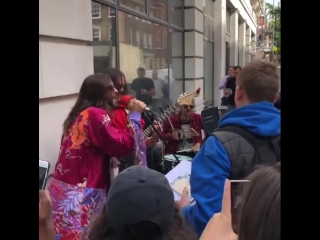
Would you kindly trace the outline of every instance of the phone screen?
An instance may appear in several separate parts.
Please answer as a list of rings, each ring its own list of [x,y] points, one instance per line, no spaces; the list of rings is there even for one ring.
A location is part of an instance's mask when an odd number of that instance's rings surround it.
[[[45,168],[39,166],[39,190],[45,189],[46,178],[47,170],[49,169]]]
[[[233,229],[235,233],[238,233],[237,228],[238,230],[238,223],[239,213],[242,201],[242,195],[244,187],[250,182],[247,180],[236,180],[233,183],[231,179],[231,191],[232,211],[231,209],[232,217],[232,223]]]

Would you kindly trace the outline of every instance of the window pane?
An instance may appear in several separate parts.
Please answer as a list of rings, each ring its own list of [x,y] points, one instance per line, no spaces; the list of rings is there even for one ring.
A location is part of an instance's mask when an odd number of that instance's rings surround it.
[[[169,100],[168,80],[168,66],[167,61],[168,57],[167,38],[167,28],[147,21],[143,22],[140,18],[131,16],[123,12],[119,12],[119,22],[120,50],[120,69],[124,72],[129,89],[131,89],[133,80],[136,79],[137,85],[135,85],[135,91],[137,98],[142,100],[155,111],[159,107],[165,108]],[[152,81],[156,92],[154,96],[148,95],[146,96],[141,94],[141,89],[151,90],[152,86]],[[138,78],[137,70],[139,67],[144,68],[145,72],[144,77]],[[147,81],[140,79],[144,79],[149,78]]]
[[[129,7],[139,12],[145,13],[146,5],[146,0],[120,0],[120,3],[125,6]]]
[[[170,4],[171,4],[170,10],[171,24],[175,25],[179,27],[183,27],[183,0],[170,0]]]
[[[149,13],[150,17],[152,17],[165,21],[167,21],[167,9],[168,7],[167,0],[150,0],[150,4]]]
[[[92,2],[92,19],[93,49],[94,71],[95,73],[100,72],[105,69],[111,67],[115,67],[115,63],[116,53],[115,48],[116,44],[115,43],[115,38],[112,36],[115,36],[115,14],[114,16],[115,11],[114,9],[101,4]]]
[[[213,60],[214,52],[214,45],[212,42],[204,41],[204,99],[209,100],[209,99],[213,99],[213,81],[214,77],[213,73],[214,69],[213,68],[214,64]]]
[[[183,33],[178,31],[175,31],[170,29],[169,34],[169,83],[170,99],[173,104],[177,102],[178,97],[182,92],[183,94],[183,43],[182,45],[183,39]]]
[[[205,0],[204,11],[204,37],[208,40],[213,41],[213,4],[212,0]]]
[[[230,17],[231,13],[230,15],[230,11],[231,10],[227,9],[226,14],[226,33],[230,33]]]

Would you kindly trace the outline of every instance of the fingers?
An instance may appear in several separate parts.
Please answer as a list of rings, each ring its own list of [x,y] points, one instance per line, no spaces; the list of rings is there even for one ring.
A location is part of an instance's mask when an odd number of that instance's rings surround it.
[[[231,216],[231,185],[229,180],[227,179],[226,179],[224,187],[224,192],[222,202],[222,208],[221,213],[227,216]]]
[[[140,109],[144,110],[146,108],[146,104],[145,103],[141,101],[136,99],[132,99],[129,104],[128,107],[129,105],[129,109],[137,108]]]
[[[50,198],[50,194],[48,190],[39,190],[39,198],[42,203],[44,203],[51,202]]]
[[[182,196],[184,197],[188,197],[189,195],[189,191],[187,187],[184,187],[183,191],[182,192]]]

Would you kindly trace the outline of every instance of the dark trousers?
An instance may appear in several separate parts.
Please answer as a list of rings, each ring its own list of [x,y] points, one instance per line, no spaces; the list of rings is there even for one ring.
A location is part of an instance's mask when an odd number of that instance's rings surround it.
[[[225,96],[221,98],[221,106],[227,106],[228,104],[228,97]]]

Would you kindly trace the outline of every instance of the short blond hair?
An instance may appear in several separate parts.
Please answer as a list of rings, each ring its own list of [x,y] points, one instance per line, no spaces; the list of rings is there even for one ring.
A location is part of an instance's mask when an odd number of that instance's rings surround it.
[[[250,102],[257,102],[266,101],[273,102],[279,91],[279,87],[280,83],[279,76],[277,72],[277,66],[273,63],[269,61],[265,60],[254,60],[246,65],[239,74],[237,80],[237,85],[241,86],[245,91]]]

